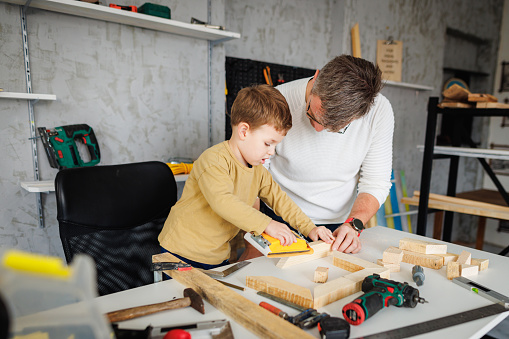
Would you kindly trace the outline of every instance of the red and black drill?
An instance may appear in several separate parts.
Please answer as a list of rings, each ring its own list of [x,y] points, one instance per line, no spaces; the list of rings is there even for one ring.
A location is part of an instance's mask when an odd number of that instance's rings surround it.
[[[413,308],[419,303],[426,303],[427,301],[423,298],[419,297],[419,290],[410,286],[408,283],[402,283],[395,281],[381,278],[379,274],[374,274],[365,278],[362,284],[363,295],[357,298],[343,307],[342,312],[345,319],[352,325],[359,325],[367,319],[371,317],[383,308],[392,305],[399,307],[409,307]]]

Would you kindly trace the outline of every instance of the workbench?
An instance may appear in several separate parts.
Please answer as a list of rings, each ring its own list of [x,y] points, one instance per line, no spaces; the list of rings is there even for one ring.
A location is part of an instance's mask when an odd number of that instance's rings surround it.
[[[446,279],[445,265],[440,271],[424,267],[425,279],[423,286],[418,287],[421,296],[430,303],[419,304],[414,308],[399,308],[391,306],[382,310],[359,326],[351,326],[351,338],[377,333],[474,309],[492,304],[492,302],[457,285]],[[489,259],[489,268],[478,275],[468,278],[503,295],[509,295],[509,258],[392,229],[377,226],[366,230],[361,234],[362,251],[352,256],[373,262],[382,257],[382,252],[391,246],[398,246],[400,239],[407,237],[448,244],[448,252],[458,254],[465,250],[471,252],[474,258]],[[240,286],[245,287],[246,276],[262,276],[271,275],[308,288],[314,287],[313,277],[315,269],[319,266],[329,267],[329,281],[349,273],[334,266],[331,256],[283,269],[275,267],[279,259],[262,257],[251,260],[252,263],[224,279],[224,281]],[[184,286],[173,279],[100,297],[94,300],[99,310],[104,313],[125,308],[161,302],[183,297]],[[256,338],[256,336],[206,302],[204,315],[189,307],[182,309],[166,311],[120,323],[124,327],[143,329],[147,326],[170,326],[222,319],[229,319],[235,338]],[[418,338],[479,338],[488,332],[509,315],[509,311],[503,313],[423,335]],[[256,303],[265,301],[277,306],[291,315],[296,315],[298,311],[257,295],[255,290],[246,287],[245,291],[231,290]],[[332,316],[342,317],[341,312],[343,306],[361,294],[360,292],[323,307],[319,311],[328,313]],[[410,276],[413,265],[401,262],[401,272],[391,273],[391,279],[402,282],[407,281],[412,287],[417,287]],[[318,329],[314,328],[308,332],[319,339]]]

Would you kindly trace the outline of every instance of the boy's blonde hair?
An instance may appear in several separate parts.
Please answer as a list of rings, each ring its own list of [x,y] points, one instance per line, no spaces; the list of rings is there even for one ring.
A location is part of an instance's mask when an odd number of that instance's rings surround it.
[[[289,107],[285,98],[278,90],[268,85],[256,85],[244,88],[239,91],[231,109],[231,126],[236,126],[242,122],[248,123],[250,128],[254,130],[266,124],[272,126],[276,131],[286,133],[292,126],[292,118]]]

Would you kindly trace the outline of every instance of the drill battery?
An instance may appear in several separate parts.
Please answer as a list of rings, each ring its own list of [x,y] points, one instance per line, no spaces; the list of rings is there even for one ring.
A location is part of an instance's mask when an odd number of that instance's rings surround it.
[[[78,124],[74,125],[60,126],[52,130],[41,127],[37,128],[40,135],[51,167],[59,169],[89,166],[94,166],[100,162],[100,151],[95,134],[92,128],[86,124]],[[83,152],[79,153],[82,148]],[[83,145],[86,147],[78,147]]]

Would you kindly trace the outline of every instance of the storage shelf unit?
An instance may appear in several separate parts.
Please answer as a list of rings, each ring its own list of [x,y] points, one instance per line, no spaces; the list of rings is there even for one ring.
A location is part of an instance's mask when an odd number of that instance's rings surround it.
[[[28,191],[28,192],[37,193],[47,193],[54,192],[55,190],[54,181],[48,180],[46,181],[38,181],[22,182],[20,183],[21,187]],[[189,175],[187,174],[179,174],[174,176],[176,182],[185,182],[187,179]]]
[[[12,99],[33,100],[42,100],[55,101],[56,99],[56,95],[50,94],[41,94],[27,93],[5,92],[0,92],[0,99]]]
[[[72,15],[133,26],[195,38],[213,41],[223,41],[240,38],[240,33],[226,31],[209,28],[199,25],[181,22],[175,20],[167,19],[135,12],[131,12],[80,1],[68,0],[34,0],[30,1],[24,0],[1,0],[8,3],[24,6],[28,2],[30,7]]]
[[[486,149],[466,148],[460,147],[462,131],[460,129],[462,124],[455,124],[456,128],[454,129],[452,138],[453,147],[443,146],[436,146],[435,143],[437,120],[439,114],[451,117],[455,119],[459,119],[470,116],[486,117],[495,116],[509,116],[509,109],[485,108],[480,109],[474,108],[470,109],[462,108],[438,108],[439,101],[438,97],[430,97],[428,104],[428,112],[426,129],[422,171],[421,176],[419,204],[417,226],[417,234],[422,235],[426,235],[426,228],[432,169],[432,164],[434,159],[445,158],[450,158],[450,165],[448,177],[447,191],[447,195],[452,197],[456,196],[456,188],[459,165],[459,157],[474,157],[478,159],[485,171],[490,177],[500,193],[504,201],[509,205],[509,196],[489,165],[484,158],[500,159],[509,160],[509,152],[505,151]],[[442,240],[450,242],[452,233],[453,212],[445,212],[444,224]]]
[[[386,81],[383,82],[388,86],[405,88],[414,89],[416,90],[429,91],[433,90],[434,88],[430,86],[421,85],[409,83],[386,80]]]

